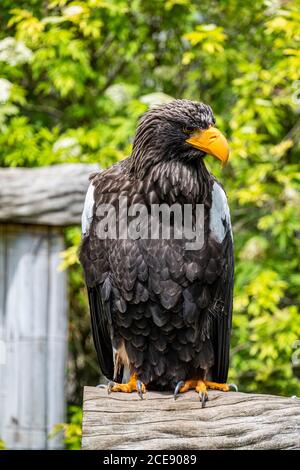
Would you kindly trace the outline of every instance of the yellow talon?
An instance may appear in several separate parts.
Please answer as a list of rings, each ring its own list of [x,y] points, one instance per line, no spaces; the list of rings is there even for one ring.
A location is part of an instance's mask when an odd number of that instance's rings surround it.
[[[135,372],[130,378],[128,382],[129,383],[122,384],[111,382],[109,382],[108,387],[108,393],[114,392],[118,392],[129,393],[136,391],[139,394],[140,398],[144,398],[141,396],[146,392],[146,388],[144,384],[139,380],[138,381],[137,375]]]
[[[174,398],[176,399],[179,393],[184,393],[192,389],[196,391],[199,395],[200,399],[202,403],[202,407],[204,407],[206,402],[208,398],[207,390],[210,389],[215,390],[219,390],[225,392],[232,390],[237,391],[236,385],[232,384],[222,384],[214,382],[203,380],[188,380],[186,381],[180,381],[176,386],[174,393]]]

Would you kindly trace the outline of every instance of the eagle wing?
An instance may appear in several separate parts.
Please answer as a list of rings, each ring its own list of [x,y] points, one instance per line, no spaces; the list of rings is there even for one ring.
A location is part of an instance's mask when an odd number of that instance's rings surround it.
[[[234,274],[233,240],[232,236],[230,216],[227,200],[225,193],[221,186],[215,181],[212,191],[212,205],[210,211],[210,235],[218,244],[223,262],[222,269],[215,283],[215,288],[214,301],[219,312],[218,314],[212,317],[211,328],[211,340],[213,345],[214,355],[214,364],[211,372],[213,381],[220,383],[225,383],[227,379],[229,364],[230,341],[232,317],[233,296]]]
[[[101,285],[92,287],[88,287],[88,295],[90,310],[92,329],[93,338],[99,364],[102,372],[109,380],[113,380],[114,372],[113,351],[111,338],[110,319],[110,309],[108,303],[104,301],[101,292]]]
[[[212,369],[212,380],[219,383],[226,383],[227,379],[229,364],[230,339],[231,333],[232,314],[233,292],[233,248],[231,235],[229,232],[223,242],[223,258],[226,263],[224,267],[224,271],[217,282],[217,290],[218,294],[216,300],[223,302],[222,314],[213,317],[211,327],[211,337],[214,353],[214,365]]]
[[[110,306],[106,300],[105,286],[103,287],[103,281],[105,278],[105,274],[109,269],[103,241],[99,240],[92,231],[91,227],[94,217],[94,211],[95,207],[94,200],[94,192],[95,188],[92,182],[91,182],[86,195],[82,217],[82,233],[83,237],[80,249],[80,260],[84,268],[90,309],[92,333],[97,356],[101,371],[108,379],[112,380],[114,373],[113,351],[111,335],[111,317]]]

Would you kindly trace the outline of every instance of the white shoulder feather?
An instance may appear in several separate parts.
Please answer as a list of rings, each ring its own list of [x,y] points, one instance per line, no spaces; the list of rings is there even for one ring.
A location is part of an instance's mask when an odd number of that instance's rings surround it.
[[[231,228],[230,213],[226,195],[224,191],[220,185],[216,181],[213,186],[212,193],[212,205],[210,211],[210,220],[209,224],[210,230],[213,235],[218,242],[221,243],[225,237],[227,231],[232,229]]]
[[[82,234],[84,235],[88,234],[91,222],[93,217],[94,195],[94,186],[91,182],[90,184],[86,194],[84,206],[82,214]]]

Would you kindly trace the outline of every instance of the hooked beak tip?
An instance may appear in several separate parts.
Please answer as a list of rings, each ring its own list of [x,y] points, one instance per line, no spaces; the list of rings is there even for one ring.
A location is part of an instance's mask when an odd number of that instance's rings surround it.
[[[208,154],[212,155],[222,161],[222,168],[227,164],[229,157],[229,146],[227,141],[223,134],[215,127],[212,126],[207,129],[198,131],[185,141],[190,144],[196,148],[203,151]]]

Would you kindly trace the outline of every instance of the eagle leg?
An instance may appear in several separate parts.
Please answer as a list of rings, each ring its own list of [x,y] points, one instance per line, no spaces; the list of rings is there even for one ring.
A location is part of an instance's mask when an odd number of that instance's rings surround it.
[[[184,393],[192,389],[198,392],[200,399],[202,403],[202,407],[205,407],[206,401],[208,401],[208,397],[207,392],[208,389],[223,391],[224,392],[233,391],[238,392],[238,387],[234,384],[224,384],[203,380],[189,380],[187,381],[179,381],[176,386],[174,392],[174,399],[176,399],[179,393]]]
[[[232,391],[238,391],[238,387],[234,384],[225,384],[208,381],[204,381],[205,385],[206,385],[207,389],[217,390],[225,392]]]
[[[143,394],[146,393],[146,388],[144,384],[137,378],[137,374],[135,373],[133,374],[132,374],[128,382],[124,384],[114,383],[116,382],[110,381],[108,384],[108,395],[112,392],[119,392],[130,393],[136,391],[141,399],[143,399]]]
[[[192,389],[196,391],[199,395],[199,398],[202,404],[202,408],[204,408],[208,399],[206,383],[202,380],[190,380],[186,381],[181,381],[177,383],[174,393],[174,399],[176,399],[179,393],[184,393]]]

